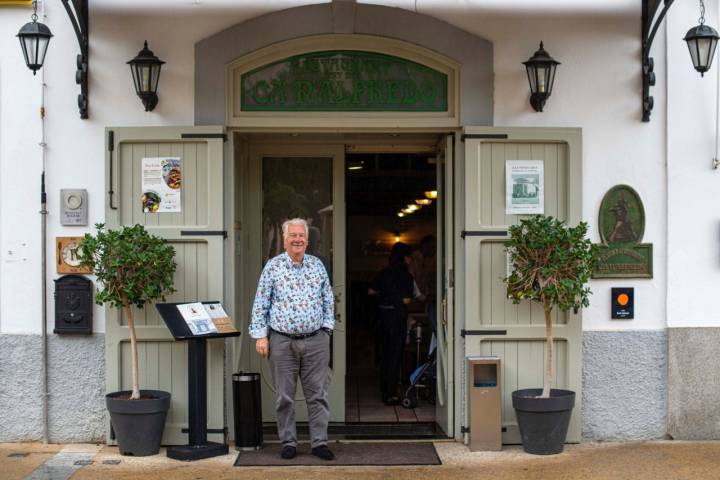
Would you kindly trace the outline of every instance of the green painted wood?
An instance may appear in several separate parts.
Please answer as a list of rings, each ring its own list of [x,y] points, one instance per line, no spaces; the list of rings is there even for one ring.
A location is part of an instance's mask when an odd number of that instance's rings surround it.
[[[174,277],[176,292],[165,300],[173,302],[208,300],[223,300],[223,238],[216,236],[182,236],[181,230],[224,230],[223,207],[223,142],[221,138],[181,140],[181,133],[223,133],[223,127],[148,127],[144,128],[111,128],[115,133],[115,156],[113,163],[117,210],[106,207],[106,222],[109,229],[126,225],[143,224],[150,233],[166,238],[176,251],[177,270]],[[188,440],[182,429],[187,428],[188,416],[187,346],[185,342],[175,342],[153,306],[135,312],[138,339],[139,377],[141,388],[166,390],[172,393],[171,405],[163,438],[163,444],[185,444]],[[158,156],[180,156],[182,160],[183,181],[182,190],[182,211],[177,213],[143,213],[141,206],[141,158]],[[117,310],[106,308],[106,384],[108,392],[130,388],[130,346],[126,321]],[[224,358],[224,341],[208,342],[208,428],[216,429],[223,428],[224,390],[223,380]],[[210,434],[208,439],[223,442],[222,434]],[[109,153],[106,151],[106,164],[109,171]]]
[[[506,275],[507,261],[502,237],[467,236],[464,241],[465,255],[461,262],[465,281],[460,296],[464,314],[464,329],[479,330],[489,327],[508,330],[506,336],[469,336],[465,338],[465,355],[498,355],[501,359],[503,418],[503,442],[509,444],[520,443],[520,438],[511,398],[513,389],[542,387],[545,357],[545,328],[542,308],[527,301],[515,306],[507,297],[502,278]],[[579,129],[484,128],[468,127],[464,133],[508,133],[508,139],[489,139],[467,138],[465,143],[464,188],[466,209],[463,221],[465,231],[504,230],[524,217],[505,214],[505,160],[544,160],[545,213],[575,224],[581,219],[581,142]],[[568,442],[579,442],[581,438],[581,349],[582,327],[581,316],[555,311],[553,317],[556,353],[553,387],[575,390],[578,398],[568,434]]]
[[[333,50],[300,54],[272,62],[254,69],[241,75],[241,107],[243,111],[279,111],[284,112],[331,111],[356,112],[381,111],[404,112],[444,112],[448,110],[448,78],[446,74],[410,60],[390,55],[358,50]]]

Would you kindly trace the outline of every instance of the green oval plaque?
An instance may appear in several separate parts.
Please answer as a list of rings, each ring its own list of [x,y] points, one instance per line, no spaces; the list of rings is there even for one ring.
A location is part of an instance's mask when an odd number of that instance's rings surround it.
[[[645,224],[645,214],[642,202],[637,192],[632,188],[626,185],[617,185],[609,190],[604,196],[600,206],[598,227],[603,244],[599,246],[600,255],[598,264],[593,274],[593,278],[652,278],[652,243],[645,244],[641,243],[644,234]]]
[[[617,185],[609,190],[604,196],[600,206],[599,225],[601,239],[605,244],[626,243],[640,243],[644,234],[645,222],[645,214],[642,202],[636,191],[628,185]]]

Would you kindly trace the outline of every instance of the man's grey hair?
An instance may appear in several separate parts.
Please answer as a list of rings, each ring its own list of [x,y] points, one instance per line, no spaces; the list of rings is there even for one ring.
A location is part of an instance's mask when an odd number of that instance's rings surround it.
[[[307,239],[309,235],[309,228],[306,220],[301,218],[294,218],[285,221],[282,225],[283,237],[287,238],[289,226],[292,225],[303,225],[305,230]]]

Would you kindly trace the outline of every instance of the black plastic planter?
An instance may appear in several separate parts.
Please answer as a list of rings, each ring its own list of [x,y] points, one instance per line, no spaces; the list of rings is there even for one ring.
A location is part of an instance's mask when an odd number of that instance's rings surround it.
[[[155,397],[136,400],[122,399],[117,397],[129,397],[131,392],[126,391],[110,393],[106,397],[106,403],[111,419],[112,426],[122,455],[142,456],[156,455],[159,450],[171,396],[170,392],[151,390],[141,390],[141,396]]]
[[[549,398],[535,398],[542,393],[542,389],[525,389],[512,392],[513,406],[515,410],[525,452],[540,455],[546,455],[562,453],[575,400],[575,392],[567,390],[552,389]]]

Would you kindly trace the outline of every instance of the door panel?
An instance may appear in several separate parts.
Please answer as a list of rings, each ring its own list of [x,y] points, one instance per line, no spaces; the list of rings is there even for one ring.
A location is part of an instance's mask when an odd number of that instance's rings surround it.
[[[580,133],[575,129],[511,129],[467,128],[465,139],[465,253],[464,285],[465,330],[482,330],[483,334],[465,336],[466,356],[491,355],[501,357],[502,393],[502,422],[506,430],[503,434],[503,443],[519,443],[520,439],[510,394],[516,389],[542,387],[545,355],[545,323],[541,306],[530,302],[515,305],[508,299],[502,278],[507,275],[507,258],[503,244],[509,226],[518,223],[522,216],[505,214],[505,160],[544,160],[545,214],[554,216],[573,225],[581,220],[580,170],[581,166]],[[553,388],[566,388],[576,391],[577,399],[567,438],[569,442],[580,442],[581,398],[581,349],[582,327],[580,314],[565,313],[555,310],[553,314],[554,344],[556,348]],[[498,134],[507,134],[507,138],[498,138]]]
[[[437,387],[436,410],[435,415],[438,426],[451,438],[454,433],[453,409],[454,405],[454,362],[453,321],[454,287],[452,283],[453,253],[453,211],[452,198],[454,146],[455,136],[450,134],[440,143],[436,166],[438,195],[437,204],[437,220],[438,258],[440,262],[437,275],[437,299],[439,299],[437,307],[437,346],[436,357]]]
[[[165,238],[175,249],[176,271],[174,277],[175,293],[165,299],[170,302],[213,300],[223,301],[223,236],[206,234],[188,236],[183,233],[193,230],[223,232],[223,127],[160,128],[114,128],[114,145],[111,182],[111,152],[107,152],[107,184],[116,192],[113,205],[107,204],[106,213],[108,229],[143,224],[150,233]],[[188,422],[187,345],[183,342],[175,342],[153,305],[148,305],[143,310],[134,310],[138,340],[139,380],[142,389],[159,389],[171,392],[172,398],[162,444],[184,444],[188,442],[187,434],[181,432]],[[143,213],[141,204],[142,176],[142,158],[176,156],[181,158],[182,178],[182,211],[177,213]],[[107,391],[127,389],[131,387],[129,335],[125,318],[118,310],[106,308]],[[224,340],[210,340],[208,344],[208,429],[224,429],[223,410]],[[209,134],[212,138],[182,139],[182,133]],[[223,441],[223,434],[210,434],[208,439]]]
[[[344,150],[342,146],[302,145],[250,145],[249,172],[251,187],[246,198],[246,216],[250,224],[247,278],[246,300],[248,322],[258,280],[265,262],[283,251],[281,225],[283,220],[297,216],[313,219],[307,252],[320,258],[325,265],[332,282],[335,299],[335,327],[333,338],[329,394],[331,422],[345,422],[345,410],[345,255]],[[264,421],[275,421],[275,391],[268,362],[254,353],[254,340],[248,338],[247,348],[250,352],[250,368],[261,373],[263,382],[262,396]],[[299,380],[296,395],[296,421],[307,421],[307,408]]]

